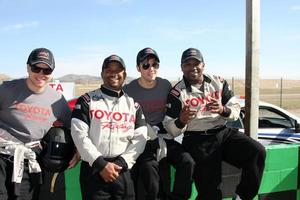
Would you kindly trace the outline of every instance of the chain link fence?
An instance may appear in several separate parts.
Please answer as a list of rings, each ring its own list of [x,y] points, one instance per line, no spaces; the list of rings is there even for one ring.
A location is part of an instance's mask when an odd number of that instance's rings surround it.
[[[260,100],[263,101],[274,104],[284,109],[288,110],[297,115],[300,116],[300,80],[291,80],[285,79],[264,79],[260,80],[260,88],[259,90]],[[235,94],[239,96],[245,96],[245,79],[238,79],[232,78],[227,80],[231,86]]]

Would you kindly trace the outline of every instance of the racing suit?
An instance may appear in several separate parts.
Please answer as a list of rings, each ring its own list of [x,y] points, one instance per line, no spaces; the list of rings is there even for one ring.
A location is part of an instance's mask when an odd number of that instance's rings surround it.
[[[167,104],[167,112],[163,123],[168,132],[176,136],[184,134],[182,143],[184,147],[191,155],[196,162],[196,166],[194,171],[195,185],[198,192],[197,199],[214,200],[222,199],[222,195],[220,190],[221,176],[221,162],[223,160],[239,168],[243,169],[240,184],[237,186],[236,193],[244,199],[252,199],[257,194],[264,169],[265,153],[264,147],[256,141],[240,132],[236,129],[230,128],[226,126],[227,120],[235,120],[239,118],[240,106],[228,84],[222,77],[214,76],[204,75],[204,80],[202,84],[197,86],[190,84],[184,77],[169,92]],[[197,109],[196,117],[185,125],[180,122],[179,117],[181,110],[184,105],[189,105],[190,109]],[[210,112],[208,106],[212,98],[218,99],[224,107],[224,111],[220,114]]]
[[[83,161],[81,166],[80,177],[81,187],[83,199],[104,199],[104,196],[110,196],[116,199],[130,199],[134,198],[134,194],[133,185],[130,176],[129,170],[133,165],[138,156],[143,152],[145,146],[147,130],[146,123],[140,107],[134,100],[122,91],[118,92],[109,89],[101,85],[101,88],[85,94],[79,98],[75,106],[72,114],[71,133]],[[107,162],[112,162],[122,167],[122,171],[117,180],[112,183],[107,183],[100,177],[99,172],[106,166]]]

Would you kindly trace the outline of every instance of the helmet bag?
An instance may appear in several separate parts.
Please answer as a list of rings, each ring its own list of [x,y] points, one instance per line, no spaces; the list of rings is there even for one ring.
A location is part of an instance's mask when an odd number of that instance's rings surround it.
[[[39,162],[42,168],[43,169],[47,171],[54,172],[62,172],[68,167],[69,163],[73,156],[75,151],[75,146],[71,136],[70,129],[63,127],[51,127],[45,136],[41,139],[42,150],[39,156]]]

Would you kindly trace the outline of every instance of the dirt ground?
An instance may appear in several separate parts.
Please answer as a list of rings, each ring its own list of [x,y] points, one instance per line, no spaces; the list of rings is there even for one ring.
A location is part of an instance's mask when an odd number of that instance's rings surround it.
[[[295,115],[300,118],[300,109],[288,109],[289,112]]]

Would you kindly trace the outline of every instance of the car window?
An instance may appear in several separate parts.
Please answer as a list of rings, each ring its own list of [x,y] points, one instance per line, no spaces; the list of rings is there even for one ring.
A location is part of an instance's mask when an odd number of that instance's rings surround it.
[[[260,107],[259,110],[259,128],[293,128],[293,125],[290,118],[277,110],[267,107]]]

